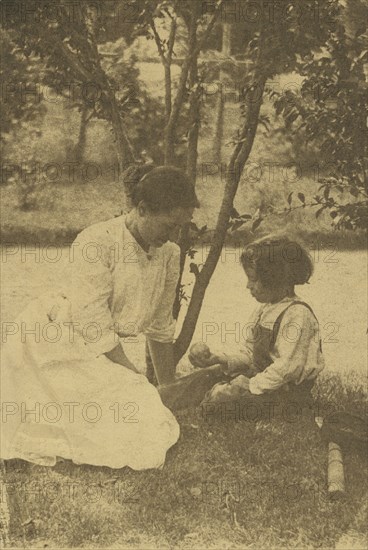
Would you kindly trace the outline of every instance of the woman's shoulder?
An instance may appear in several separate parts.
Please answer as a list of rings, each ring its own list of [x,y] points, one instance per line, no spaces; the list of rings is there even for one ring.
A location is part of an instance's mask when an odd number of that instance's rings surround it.
[[[123,215],[103,221],[97,222],[87,227],[80,232],[75,240],[83,240],[87,239],[91,240],[93,239],[99,243],[110,242],[120,237],[120,233],[121,234],[124,217]]]

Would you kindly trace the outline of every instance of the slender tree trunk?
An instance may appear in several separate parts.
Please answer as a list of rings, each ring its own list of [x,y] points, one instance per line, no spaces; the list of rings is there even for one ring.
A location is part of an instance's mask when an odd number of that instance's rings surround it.
[[[120,114],[114,91],[106,74],[102,67],[100,55],[98,51],[97,42],[96,38],[101,21],[97,11],[92,7],[86,6],[85,17],[85,21],[87,32],[87,40],[90,48],[90,52],[94,67],[97,83],[101,85],[103,92],[109,106],[111,121],[114,133],[118,159],[120,168],[123,170],[131,164],[137,162],[126,131],[125,125]]]
[[[84,105],[81,112],[80,128],[79,131],[78,141],[75,147],[74,154],[75,160],[77,163],[81,163],[83,161],[85,152],[88,121],[88,108]]]
[[[222,82],[220,77],[220,83],[221,89],[217,102],[216,114],[215,131],[214,139],[213,144],[212,159],[213,163],[221,164],[222,148],[223,133],[224,111],[224,99],[222,89]]]
[[[171,96],[172,93],[171,88],[171,65],[167,62],[166,61],[164,66],[165,82],[165,111],[166,125],[168,122],[170,117],[171,109],[171,105],[172,101]]]
[[[89,48],[89,53],[88,57],[91,62],[90,67],[81,62],[78,56],[56,33],[51,36],[46,27],[39,27],[40,36],[51,49],[61,56],[81,81],[87,83],[94,82],[99,85],[110,109],[110,118],[115,136],[119,163],[122,168],[136,161],[133,150],[128,138],[123,120],[121,118],[114,92],[112,90],[107,76],[101,65],[101,61],[97,45],[96,36],[101,22],[96,10],[92,7],[90,10],[87,5],[84,12],[87,35],[87,40]]]
[[[182,65],[177,91],[174,99],[172,99],[171,80],[171,74],[166,67],[171,68],[171,58],[175,37],[176,26],[172,28],[171,38],[169,48],[169,58],[165,60],[160,39],[155,29],[154,23],[151,24],[160,56],[165,68],[165,94],[166,120],[164,144],[164,161],[166,165],[175,163],[175,150],[176,132],[180,114],[184,103],[188,78],[195,83],[198,79],[197,58],[212,31],[221,9],[224,0],[220,0],[210,21],[200,40],[197,39],[198,15],[201,8],[199,3],[193,5],[193,11],[191,15],[188,30],[188,54]],[[199,125],[199,98],[196,94],[190,97],[193,102],[190,107],[191,117],[188,138],[188,148],[187,167],[191,179],[195,184],[196,174],[197,152]],[[185,263],[185,254],[188,247],[188,227],[183,232],[181,239],[181,274]],[[154,380],[153,366],[147,343],[146,344],[147,375],[149,379]],[[177,296],[173,308],[173,314],[176,319],[180,309],[179,295],[181,280],[180,275],[177,291]],[[194,86],[190,86],[192,92]]]
[[[189,118],[188,141],[186,170],[190,180],[194,187],[196,183],[198,150],[198,144],[200,121],[200,92],[198,74],[198,62],[197,57],[195,57],[189,71],[188,81],[190,90],[189,105]],[[179,244],[181,250],[180,259],[180,274],[173,311],[174,318],[177,319],[180,311],[180,292],[182,281],[182,276],[185,265],[186,255],[190,245],[189,232],[189,226],[182,228]],[[188,37],[188,47],[189,55],[192,56],[197,46],[197,16],[193,12],[190,22]]]
[[[220,0],[216,7],[214,12],[206,29],[198,41],[197,37],[195,47],[190,47],[188,54],[184,60],[181,69],[177,92],[172,104],[170,116],[165,129],[165,149],[164,153],[165,159],[165,164],[175,164],[175,153],[176,131],[181,111],[185,98],[186,88],[189,72],[193,63],[197,58],[211,33],[221,11],[224,0]],[[199,2],[193,2],[193,13],[191,17],[192,21],[197,18],[201,10],[201,6]]]
[[[220,66],[219,75],[219,81],[220,87],[217,105],[216,114],[215,133],[213,145],[212,158],[213,162],[218,164],[222,163],[221,162],[223,134],[224,122],[225,100],[224,98],[223,87],[226,76]],[[222,30],[222,53],[225,58],[231,57],[231,28],[229,23],[223,23]]]
[[[109,102],[112,126],[115,136],[115,140],[119,164],[122,169],[123,170],[131,164],[137,162],[133,149],[126,133],[125,125],[121,117],[115,95],[109,84],[106,81],[106,94]]]
[[[248,100],[248,107],[238,141],[230,161],[227,171],[226,183],[221,207],[215,230],[212,244],[207,258],[201,271],[197,276],[188,310],[183,323],[182,329],[176,343],[176,358],[178,362],[188,348],[192,339],[205,294],[207,287],[217,265],[225,239],[230,216],[242,171],[251,151],[256,133],[265,83],[265,78],[260,78],[257,83],[257,93],[261,92],[258,99]]]
[[[198,143],[200,120],[200,91],[198,77],[198,58],[195,57],[189,71],[189,87],[190,91],[189,106],[189,125],[188,138],[187,161],[187,173],[193,185],[195,186],[197,170]],[[193,15],[188,35],[189,46],[193,49],[189,55],[193,55],[193,51],[197,48],[197,21],[195,16]]]

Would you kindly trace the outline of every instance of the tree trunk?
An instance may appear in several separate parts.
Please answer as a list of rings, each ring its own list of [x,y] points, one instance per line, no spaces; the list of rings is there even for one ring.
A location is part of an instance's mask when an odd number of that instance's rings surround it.
[[[198,144],[200,120],[200,92],[198,76],[198,60],[195,56],[189,71],[188,81],[190,90],[189,107],[189,119],[188,140],[186,170],[192,184],[195,186],[197,173]],[[180,273],[173,310],[174,318],[177,319],[180,311],[180,293],[182,276],[185,265],[186,255],[190,245],[189,232],[189,225],[182,229],[179,244],[181,250],[180,259]],[[193,13],[189,24],[188,35],[188,46],[189,56],[193,56],[193,53],[197,47],[197,18],[195,13]]]
[[[172,101],[171,96],[172,93],[171,88],[171,65],[167,61],[164,66],[165,84],[165,113],[166,125],[168,122],[170,117],[171,109],[171,105]]]
[[[200,52],[206,43],[211,33],[221,11],[224,0],[220,0],[217,5],[208,25],[199,41],[195,35],[196,41],[195,46],[189,45],[188,54],[184,60],[181,69],[177,92],[174,100],[172,104],[170,116],[165,129],[165,149],[164,153],[165,159],[165,164],[175,164],[175,151],[176,131],[182,107],[185,100],[186,86],[190,69],[192,65],[198,58]],[[193,2],[191,20],[193,23],[195,21],[196,29],[199,15],[201,11],[201,4],[198,2]],[[190,36],[190,27],[188,33]]]
[[[214,139],[212,157],[214,163],[219,164],[221,163],[223,132],[224,122],[225,100],[224,98],[223,87],[226,76],[220,67],[219,76],[219,81],[220,87],[216,113],[215,134]],[[222,39],[222,54],[226,60],[231,54],[231,28],[229,23],[223,23],[222,32],[223,30]]]
[[[248,100],[247,110],[238,141],[227,169],[226,183],[221,207],[215,230],[212,244],[207,258],[201,271],[197,276],[188,310],[184,320],[181,332],[175,344],[176,348],[175,353],[178,362],[187,350],[192,339],[205,294],[207,287],[217,265],[225,239],[230,216],[242,171],[251,151],[256,133],[260,108],[261,107],[265,82],[265,78],[261,78],[256,88],[262,92],[257,100]]]
[[[222,91],[222,87],[217,102],[215,128],[215,132],[213,144],[212,159],[213,163],[217,164],[221,164],[222,150],[223,131],[224,111],[224,99]],[[220,77],[220,85],[222,86],[222,82]]]
[[[106,95],[107,95],[110,107],[111,120],[113,129],[115,136],[115,140],[119,165],[123,171],[126,167],[138,161],[135,157],[133,149],[126,133],[125,126],[121,117],[116,100],[115,95],[108,83],[107,84],[107,90]]]
[[[88,120],[88,108],[84,105],[81,112],[80,128],[79,132],[78,141],[75,147],[74,152],[74,157],[76,162],[79,163],[83,162],[85,151],[86,143],[86,139]]]
[[[195,186],[197,170],[198,144],[200,117],[200,94],[198,78],[198,58],[194,57],[189,73],[189,87],[190,91],[189,106],[189,125],[188,138],[187,161],[187,173],[193,185]],[[192,56],[197,46],[197,21],[195,15],[193,15],[188,35],[188,45],[190,48],[190,55]]]
[[[101,24],[101,20],[96,10],[91,6],[87,5],[84,16],[87,33],[87,39],[90,49],[90,53],[95,68],[95,72],[96,82],[100,85],[109,107],[112,126],[115,136],[115,140],[120,169],[123,170],[131,164],[137,162],[133,150],[127,135],[125,125],[120,114],[114,91],[111,86],[109,79],[101,64],[101,58],[98,50],[96,37]]]

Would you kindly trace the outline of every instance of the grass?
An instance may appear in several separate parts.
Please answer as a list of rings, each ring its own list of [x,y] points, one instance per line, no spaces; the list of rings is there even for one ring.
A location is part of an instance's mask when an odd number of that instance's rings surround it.
[[[19,209],[17,195],[13,186],[8,186],[1,189],[1,233],[3,242],[20,243],[64,244],[72,242],[80,231],[91,224],[120,215],[124,205],[124,199],[121,186],[116,180],[108,181],[101,178],[97,181],[71,184],[67,182],[62,182],[43,189],[38,198],[38,206],[35,210],[23,211]]]
[[[71,546],[125,548],[283,548],[331,548],[348,533],[351,540],[362,540],[366,527],[367,466],[365,457],[347,449],[344,458],[347,492],[344,500],[330,501],[326,492],[327,450],[314,421],[307,417],[285,423],[276,419],[271,422],[234,421],[227,419],[215,424],[204,418],[199,409],[180,414],[181,436],[179,442],[170,450],[163,470],[136,472],[127,468],[120,470],[74,465],[70,462],[60,463],[51,469],[14,461],[7,463],[7,479],[12,518],[11,533],[13,545],[23,544],[30,548],[47,543],[51,547]],[[316,393],[316,402],[328,408],[332,404],[354,413],[365,414],[364,389],[358,379],[342,381],[338,375],[321,378]]]

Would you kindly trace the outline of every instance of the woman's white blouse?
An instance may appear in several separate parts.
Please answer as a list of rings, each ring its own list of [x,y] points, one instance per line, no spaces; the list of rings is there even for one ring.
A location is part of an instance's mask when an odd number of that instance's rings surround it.
[[[169,242],[158,248],[151,248],[147,254],[139,245],[125,225],[125,216],[120,216],[105,222],[94,224],[81,232],[72,245],[70,253],[70,260],[63,287],[64,294],[70,304],[74,332],[84,335],[84,339],[90,350],[97,356],[114,348],[119,341],[119,337],[133,336],[143,332],[147,337],[160,342],[173,342],[175,327],[172,311],[179,276],[180,250],[176,244]]]

